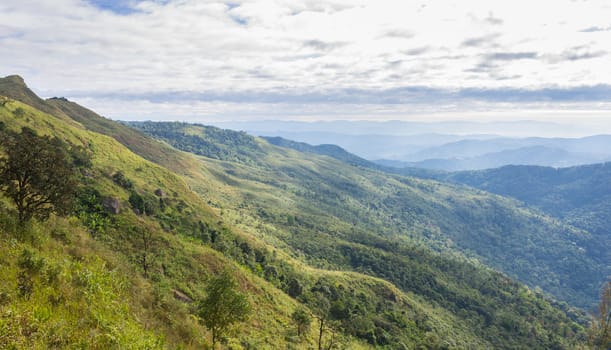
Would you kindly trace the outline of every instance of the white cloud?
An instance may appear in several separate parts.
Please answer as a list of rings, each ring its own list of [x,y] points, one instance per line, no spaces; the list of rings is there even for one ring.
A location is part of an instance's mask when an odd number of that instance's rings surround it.
[[[53,95],[86,98],[104,113],[114,117],[176,111],[191,115],[199,113],[239,117],[264,115],[265,105],[252,106],[227,98],[210,108],[199,109],[189,101],[140,103],[146,94],[176,96],[176,92],[213,93],[231,96],[254,93],[307,95],[313,93],[336,93],[353,89],[372,92],[366,105],[373,105],[379,93],[390,89],[417,86],[452,91],[468,88],[487,89],[512,89],[577,88],[582,86],[611,85],[611,70],[608,64],[611,47],[611,30],[611,8],[605,0],[580,1],[560,0],[534,1],[518,0],[510,2],[464,0],[459,2],[441,1],[362,0],[346,1],[238,0],[229,2],[203,0],[140,1],[135,6],[135,12],[128,14],[102,10],[83,0],[4,0],[0,5],[0,66],[5,74],[22,74],[35,90]],[[307,113],[333,116],[333,107],[318,102]],[[139,94],[131,105],[119,99],[108,100],[108,94]],[[472,105],[455,100],[456,110],[467,111]],[[393,110],[399,114],[414,108],[411,102]],[[380,105],[371,112],[386,110],[387,106]],[[494,101],[488,101],[489,108],[494,108]]]

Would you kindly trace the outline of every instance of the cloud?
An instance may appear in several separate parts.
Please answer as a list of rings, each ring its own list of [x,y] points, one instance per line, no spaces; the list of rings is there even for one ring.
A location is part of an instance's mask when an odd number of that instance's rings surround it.
[[[431,50],[430,47],[426,46],[421,46],[423,47],[417,47],[410,49],[402,51],[405,54],[409,56],[416,56],[421,55],[430,51]]]
[[[540,91],[559,86],[570,90],[586,86],[606,86],[611,84],[611,73],[605,60],[611,49],[611,41],[602,33],[592,33],[608,29],[603,25],[611,16],[611,8],[567,0],[554,0],[553,5],[558,11],[521,11],[521,5],[468,0],[455,7],[449,2],[408,2],[396,0],[306,0],[302,1],[278,0],[139,0],[113,1],[91,0],[2,0],[0,4],[0,75],[21,74],[37,93],[119,101],[126,105],[129,99],[178,108],[185,100],[194,105],[197,97],[215,106],[206,113],[222,107],[255,104],[259,106],[284,103],[279,99],[285,98],[287,105],[313,102],[312,108],[323,105],[323,99],[345,106],[360,103],[369,105],[430,103],[433,110],[438,99],[450,102],[484,98],[466,94],[466,88],[491,92],[512,91],[526,100],[528,92],[542,98]],[[490,103],[504,100],[486,98]],[[561,101],[550,97],[545,101]]]
[[[554,54],[548,54],[546,57],[548,62],[553,64],[557,64],[563,62],[586,60],[598,58],[608,55],[607,51],[600,50],[594,51],[588,46],[581,45],[581,46],[572,47],[565,50],[560,53]]]
[[[581,60],[602,57],[607,55],[607,51],[597,51],[593,52],[587,51],[583,52],[571,50],[570,50],[563,52],[562,57],[565,59],[571,61]]]
[[[493,89],[476,88],[452,89],[432,88],[424,86],[404,86],[399,88],[385,89],[336,89],[318,92],[303,93],[298,91],[286,91],[264,92],[252,91],[223,93],[211,91],[205,92],[179,91],[168,93],[156,93],[152,92],[138,93],[119,92],[113,93],[99,93],[94,91],[76,94],[71,97],[77,99],[91,97],[98,99],[131,101],[130,100],[148,101],[155,104],[176,103],[211,102],[258,104],[325,104],[330,103],[342,105],[358,103],[363,104],[381,105],[386,104],[404,104],[457,103],[466,101],[501,102],[600,102],[611,103],[611,85],[591,85],[567,88],[557,87],[534,89],[501,88]]]
[[[590,33],[593,32],[598,32],[611,31],[611,26],[605,27],[594,26],[590,27],[580,30],[580,32]]]
[[[465,72],[476,73],[490,73],[490,72],[499,68],[498,64],[495,63],[491,61],[483,61],[478,63],[478,64],[471,68],[466,69]]]
[[[319,51],[330,51],[344,46],[348,44],[344,42],[327,42],[322,40],[314,39],[312,40],[307,40],[303,42],[303,46],[305,47],[312,48]]]
[[[485,19],[486,22],[491,25],[501,25],[505,22],[500,18],[498,18],[493,15],[491,11]]]
[[[404,29],[394,29],[392,30],[386,31],[382,36],[382,37],[395,38],[405,39],[409,39],[414,37],[414,33],[408,30]]]
[[[532,59],[536,58],[539,55],[535,52],[497,52],[486,55],[486,58],[490,60],[509,61],[515,60]]]
[[[468,38],[462,41],[461,46],[466,47],[483,47],[496,46],[495,41],[495,39],[501,36],[497,33],[476,37]]]
[[[139,2],[135,0],[131,1],[125,0],[87,0],[88,3],[100,9],[110,11],[117,14],[126,15],[132,14],[138,12],[135,5]]]

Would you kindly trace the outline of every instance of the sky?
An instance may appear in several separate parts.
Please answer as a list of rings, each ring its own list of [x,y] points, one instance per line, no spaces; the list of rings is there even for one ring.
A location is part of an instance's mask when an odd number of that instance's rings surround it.
[[[0,75],[20,74],[34,91],[45,97],[64,96],[113,119],[132,120],[226,121],[271,119],[292,120],[495,120],[534,119],[593,124],[611,128],[611,1],[604,0],[474,1],[339,0],[319,1],[272,0],[226,1],[191,0],[121,1],[91,0],[1,0],[0,5]]]

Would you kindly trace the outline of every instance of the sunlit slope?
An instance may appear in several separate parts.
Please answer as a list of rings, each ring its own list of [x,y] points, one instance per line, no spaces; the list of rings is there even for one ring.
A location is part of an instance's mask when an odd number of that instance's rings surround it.
[[[20,102],[9,100],[0,109],[0,117],[3,127],[16,131],[25,126],[87,148],[92,156],[93,167],[85,176],[83,185],[86,194],[73,218],[53,218],[50,222],[21,229],[17,227],[8,201],[3,200],[1,221],[4,279],[0,287],[5,294],[1,309],[17,316],[2,324],[6,332],[2,346],[21,348],[46,348],[54,346],[82,346],[104,348],[177,348],[201,348],[209,337],[193,316],[193,305],[187,299],[201,299],[208,277],[227,267],[231,267],[255,309],[252,317],[230,338],[227,347],[264,349],[313,347],[318,339],[315,326],[303,339],[296,338],[290,314],[300,303],[283,291],[289,278],[298,281],[303,290],[318,288],[334,291],[334,303],[349,304],[358,300],[361,328],[353,328],[359,334],[343,331],[336,320],[325,333],[324,342],[329,342],[332,332],[336,342],[345,348],[355,349],[386,345],[393,348],[397,345],[434,347],[446,344],[452,348],[490,348],[490,343],[464,324],[463,320],[444,308],[434,306],[419,296],[410,296],[385,281],[355,273],[330,271],[309,267],[300,259],[291,258],[290,253],[264,243],[248,233],[228,225],[193,193],[181,178],[169,171],[136,155],[111,137],[88,131],[81,125],[72,125]],[[15,288],[19,283],[20,257],[27,250],[35,261],[42,261],[40,271],[34,273],[32,296],[28,299],[19,296]],[[165,204],[149,208],[149,215],[137,215],[130,200],[133,194]],[[100,210],[104,198],[111,198],[120,204],[119,214],[110,214]],[[149,241],[149,271],[143,271],[142,259],[144,238]],[[59,282],[50,282],[46,276],[55,270],[60,277]],[[196,158],[183,153],[183,160],[190,160],[198,167]],[[23,326],[32,323],[37,324],[35,329],[25,332]],[[181,153],[150,139],[170,152]],[[70,302],[57,304],[53,298]],[[162,201],[154,194],[164,193]]]
[[[163,339],[162,346],[173,348],[180,346],[199,348],[205,343],[206,331],[195,321],[192,304],[177,296],[184,295],[195,300],[202,297],[207,278],[227,266],[233,266],[241,287],[255,306],[255,312],[248,322],[239,326],[227,345],[233,348],[310,348],[317,342],[316,323],[304,340],[296,339],[290,313],[301,302],[313,312],[315,301],[308,299],[311,293],[325,296],[330,302],[330,329],[325,332],[324,342],[328,343],[333,333],[338,344],[349,349],[377,347],[406,348],[575,348],[584,335],[574,320],[581,316],[569,312],[566,305],[552,304],[539,293],[532,291],[500,274],[456,256],[435,254],[427,247],[431,244],[441,250],[446,249],[444,240],[427,240],[414,244],[408,229],[398,234],[384,224],[389,217],[369,215],[366,207],[355,211],[368,220],[347,217],[366,197],[342,197],[351,205],[346,207],[332,197],[338,182],[323,183],[320,173],[347,182],[360,179],[366,187],[372,186],[370,174],[354,175],[331,159],[314,156],[304,158],[298,153],[271,146],[259,139],[214,141],[216,156],[226,160],[214,160],[179,152],[160,142],[150,142],[151,147],[163,147],[152,152],[173,152],[178,155],[187,177],[181,177],[136,155],[112,138],[84,130],[84,124],[70,126],[58,119],[14,101],[9,101],[0,111],[4,126],[16,130],[26,124],[41,133],[53,134],[71,142],[87,146],[93,155],[94,167],[83,182],[90,195],[116,198],[121,204],[121,213],[108,215],[99,223],[98,212],[81,209],[69,220],[58,219],[47,225],[33,227],[34,236],[48,238],[49,232],[59,225],[69,228],[62,231],[80,239],[66,242],[61,234],[52,240],[59,246],[54,254],[68,261],[82,260],[83,256],[96,255],[103,257],[101,276],[107,270],[125,277],[133,289],[116,288],[115,300],[125,300],[135,330],[146,329],[141,335],[147,339]],[[154,258],[146,274],[142,266],[142,240],[149,232],[155,244],[149,254]],[[17,234],[10,213],[3,210],[4,233],[10,242]],[[148,204],[147,215],[137,214],[131,200],[135,193]],[[24,243],[42,257],[46,256],[46,244]],[[80,254],[81,240],[94,246],[88,253]],[[88,197],[80,202],[85,208],[95,203],[95,198]],[[331,200],[312,201],[311,197],[331,194]],[[85,308],[74,313],[75,317],[88,312],[87,303],[80,303]],[[17,282],[12,278],[3,285],[9,291]],[[6,265],[15,270],[17,263],[10,257]],[[202,129],[194,126],[187,133],[197,135]],[[379,193],[391,194],[381,181]],[[256,145],[260,149],[250,150],[236,145]],[[66,274],[71,274],[72,265],[62,265]],[[304,182],[302,172],[310,174],[310,182]],[[38,304],[20,301],[24,307],[33,307]],[[20,300],[11,295],[9,305]],[[25,114],[14,115],[19,107]],[[154,193],[161,189],[162,200]],[[97,262],[87,260],[95,269]],[[223,131],[214,130],[219,138]]]
[[[456,313],[462,309],[471,310],[463,316],[472,321],[477,318],[466,316],[470,311],[480,315],[482,322],[474,322],[483,329],[500,320],[485,310],[493,304],[504,305],[501,295],[513,295],[517,291],[497,294],[499,286],[514,283],[499,275],[463,262],[456,251],[457,241],[464,239],[441,225],[467,225],[477,233],[489,235],[481,225],[486,224],[486,212],[479,214],[485,218],[475,222],[466,222],[454,211],[462,205],[494,205],[493,210],[504,209],[529,220],[528,224],[562,229],[548,219],[514,207],[514,202],[489,195],[427,181],[388,176],[377,172],[354,168],[330,158],[304,154],[272,146],[263,141],[246,135],[207,127],[179,124],[158,124],[146,123],[142,130],[158,135],[171,144],[202,154],[213,145],[210,157],[201,157],[201,171],[191,175],[190,186],[216,207],[224,219],[277,247],[288,250],[294,256],[315,266],[356,270],[389,280],[405,291],[413,292]],[[570,228],[564,228],[567,235],[587,235]],[[180,135],[183,127],[185,138],[176,140],[162,135]],[[521,342],[506,335],[498,343]],[[429,246],[448,253],[440,256],[430,252]],[[231,144],[250,145],[251,148],[232,149]],[[232,137],[247,139],[221,142]],[[564,249],[570,252],[571,246],[561,243]],[[216,142],[210,139],[209,135],[216,135]],[[197,135],[206,139],[199,143]],[[507,252],[502,252],[498,252],[510,259]]]
[[[235,234],[196,196],[190,192],[184,181],[169,171],[138,156],[110,137],[87,131],[15,101],[10,101],[0,108],[0,119],[5,127],[16,130],[26,125],[41,134],[53,135],[72,143],[85,146],[91,151],[93,166],[84,184],[90,194],[95,193],[100,198],[115,198],[121,205],[120,213],[96,218],[99,222],[94,224],[89,212],[79,212],[69,219],[55,218],[47,223],[24,228],[16,226],[9,201],[3,200],[2,219],[3,280],[1,286],[3,293],[2,311],[15,315],[2,324],[6,332],[0,347],[9,346],[26,349],[81,344],[86,347],[109,348],[187,347],[200,348],[208,340],[207,332],[194,318],[192,304],[175,296],[180,295],[196,300],[202,296],[208,277],[226,268],[232,268],[254,307],[254,317],[241,327],[231,342],[261,349],[273,349],[295,343],[296,348],[313,346],[316,332],[301,342],[292,341],[290,314],[298,303],[250,270],[248,266],[231,255],[224,255],[198,239],[201,225],[226,237],[228,244],[249,243]],[[163,210],[157,207],[155,215],[137,215],[129,205],[130,192],[114,180],[113,175],[121,172],[132,184],[131,189],[145,197],[153,197],[155,191],[160,190],[167,194]],[[21,255],[30,251],[35,261],[42,261],[40,270],[34,273],[34,290],[30,298],[21,298],[14,286],[18,285]],[[142,269],[142,238],[145,234],[152,246],[148,252],[151,263],[146,279]],[[48,273],[58,274],[58,282],[49,283]],[[344,342],[358,348],[360,343],[345,337]],[[24,112],[23,117],[15,117],[13,112],[20,107]],[[251,242],[252,251],[266,249]],[[32,324],[36,326],[29,331],[23,331]]]
[[[364,235],[402,241],[429,247],[440,251],[461,252],[474,257],[533,286],[538,286],[562,299],[581,306],[590,305],[595,299],[599,281],[604,277],[603,264],[583,252],[596,244],[589,233],[568,226],[523,207],[515,201],[464,187],[425,180],[389,175],[373,170],[349,165],[331,158],[280,148],[244,134],[207,127],[173,123],[140,123],[135,126],[174,145],[209,157],[202,158],[207,178],[217,178],[219,191],[209,191],[212,201],[218,200],[226,212],[234,206],[237,215],[251,214],[254,218],[271,224],[286,237],[282,241],[313,259],[317,254],[326,257],[331,253],[317,252],[319,236],[361,242]],[[208,151],[209,144],[229,149],[223,153]],[[337,264],[342,267],[351,265],[338,254],[330,255],[338,255]],[[232,150],[232,144],[247,145]]]

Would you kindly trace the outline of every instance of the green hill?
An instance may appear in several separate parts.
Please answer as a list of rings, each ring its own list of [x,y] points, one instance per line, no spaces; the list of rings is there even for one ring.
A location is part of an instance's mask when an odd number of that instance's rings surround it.
[[[611,220],[611,163],[605,163],[565,168],[556,168],[532,166],[508,166],[500,168],[487,170],[452,173],[444,176],[447,180],[464,184],[497,194],[515,198],[548,214],[557,217],[574,226],[591,232],[594,236],[595,245],[589,247],[588,254],[595,257],[609,265],[611,258],[611,230],[608,225]]]
[[[274,224],[278,231],[293,233],[283,241],[310,256],[318,254],[327,261],[330,256],[344,256],[346,252],[319,251],[318,243],[339,235],[342,239],[362,243],[373,237],[383,239],[427,247],[443,252],[466,254],[494,267],[533,286],[538,286],[562,299],[579,306],[589,306],[596,300],[598,287],[606,276],[603,262],[594,259],[583,253],[583,249],[589,249],[597,244],[589,233],[570,227],[522,207],[517,202],[458,186],[386,174],[370,169],[352,166],[331,158],[295,152],[272,146],[262,140],[241,133],[197,125],[174,123],[132,123],[137,127],[176,146],[189,150],[196,148],[198,154],[207,155],[207,144],[224,144],[225,139],[234,139],[231,143],[255,145],[239,152],[253,155],[248,162],[236,162],[230,157],[220,158],[221,162],[202,159],[208,172],[222,182],[213,186],[237,188],[242,190],[230,199],[214,198],[226,210],[239,202],[253,207],[245,210],[234,209],[242,215],[249,215],[253,208],[260,212],[253,218]],[[343,258],[338,258],[337,264],[343,268],[355,268]],[[173,130],[172,137],[166,137],[167,128]],[[310,226],[296,224],[300,219]],[[218,158],[216,154],[208,154],[209,158]],[[264,166],[251,165],[257,162]]]
[[[210,156],[188,154],[83,110],[65,100],[48,101],[74,120],[70,122],[9,98],[0,107],[0,120],[6,128],[17,132],[24,126],[85,148],[92,158],[92,168],[82,174],[77,207],[67,218],[53,217],[48,222],[17,226],[13,205],[4,197],[0,203],[0,272],[4,277],[0,284],[0,348],[201,348],[209,345],[209,333],[196,319],[193,305],[204,296],[208,278],[229,267],[255,311],[222,346],[228,349],[316,349],[318,329],[316,320],[305,336],[299,339],[289,316],[298,306],[315,315],[323,315],[327,326],[322,343],[335,342],[336,348],[513,349],[574,349],[584,344],[584,316],[564,303],[550,301],[541,291],[533,290],[464,256],[460,234],[449,229],[456,224],[463,231],[488,223],[489,210],[516,215],[528,229],[541,225],[569,236],[584,234],[522,209],[516,210],[512,201],[431,182],[390,176],[367,169],[358,169],[334,159],[276,147],[248,135],[200,126],[180,125],[168,129],[178,135],[193,135],[180,141],[193,152]],[[465,220],[462,206],[477,204],[486,208],[470,227]],[[570,247],[557,244],[566,256],[577,259]],[[554,271],[548,271],[555,278],[565,277]]]

